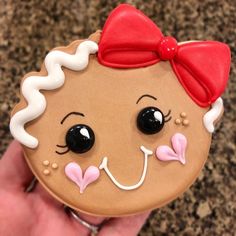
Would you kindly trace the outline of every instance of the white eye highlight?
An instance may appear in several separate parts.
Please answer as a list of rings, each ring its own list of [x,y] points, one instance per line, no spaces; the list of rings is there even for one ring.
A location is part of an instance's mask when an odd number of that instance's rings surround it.
[[[162,112],[156,111],[154,113],[155,120],[156,118],[162,125],[163,121],[163,115],[160,113]]]
[[[80,131],[80,133],[84,136],[88,138],[90,138],[88,130],[86,128],[82,128]]]

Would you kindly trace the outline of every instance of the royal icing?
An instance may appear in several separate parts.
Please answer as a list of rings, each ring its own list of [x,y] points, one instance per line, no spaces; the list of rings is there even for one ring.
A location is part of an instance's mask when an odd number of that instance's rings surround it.
[[[81,168],[77,163],[73,162],[70,162],[72,163],[67,164],[65,168],[65,172],[66,176],[80,188],[80,193],[83,193],[87,186],[98,179],[100,175],[100,172],[98,168],[94,166],[89,166],[85,171],[83,176]]]
[[[50,170],[46,169],[44,169],[43,172],[43,174],[47,176],[48,175],[50,175]]]
[[[176,125],[180,125],[181,124],[181,120],[178,118],[176,119],[174,120],[176,121],[174,121]]]
[[[188,119],[184,119],[182,122],[182,123],[184,126],[188,126],[189,124],[189,120]]]
[[[46,105],[46,101],[44,95],[40,91],[41,89],[46,90],[52,90],[61,87],[64,83],[65,75],[61,67],[65,67],[72,70],[78,71],[82,70],[87,67],[89,60],[89,55],[96,53],[98,49],[98,45],[94,42],[89,40],[83,42],[78,46],[76,51],[74,55],[69,54],[61,51],[53,51],[48,54],[45,59],[45,65],[48,75],[46,76],[31,76],[25,79],[22,85],[22,93],[28,104],[27,107],[15,113],[10,122],[10,129],[13,137],[26,146],[30,148],[36,148],[38,145],[38,139],[26,132],[24,125],[28,122],[38,117],[45,111]]]
[[[144,181],[146,176],[148,163],[148,156],[152,155],[153,153],[153,152],[147,149],[143,146],[140,147],[141,150],[144,154],[144,162],[143,171],[140,179],[136,184],[128,186],[120,184],[112,174],[109,169],[107,163],[108,165],[108,158],[106,157],[103,158],[102,162],[99,167],[100,170],[104,169],[104,170],[113,183],[119,188],[123,190],[132,190],[136,189],[140,187]]]
[[[218,119],[220,115],[223,111],[223,101],[221,97],[219,97],[212,105],[210,110],[204,115],[203,120],[204,125],[208,132],[213,133],[215,128],[214,127],[214,122]]]
[[[176,76],[183,87],[195,103],[202,107],[208,107],[214,100],[214,98],[219,97],[226,86],[228,80],[230,67],[230,49],[226,44],[214,41],[203,41],[187,42],[183,44],[178,44],[174,38],[169,36],[165,37],[157,26],[150,19],[137,9],[129,5],[125,4],[116,8],[109,16],[104,26],[99,44],[98,60],[103,65],[116,68],[137,68],[150,66],[161,61],[169,60]],[[130,22],[127,24],[124,22]]]
[[[160,146],[156,149],[156,155],[159,160],[164,161],[171,161],[176,160],[184,164],[186,163],[185,154],[187,145],[187,141],[186,137],[182,134],[181,133],[177,133],[173,135],[171,139],[171,142],[173,149],[168,146],[164,145]]]

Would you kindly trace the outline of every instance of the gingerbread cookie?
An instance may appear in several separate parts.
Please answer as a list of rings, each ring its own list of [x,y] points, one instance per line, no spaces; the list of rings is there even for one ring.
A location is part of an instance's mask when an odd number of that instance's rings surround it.
[[[23,146],[26,161],[39,181],[55,198],[76,210],[94,215],[111,216],[130,215],[163,206],[180,195],[195,181],[207,158],[215,123],[224,111],[221,96],[226,86],[230,67],[230,51],[227,45],[213,41],[194,41],[179,43],[172,37],[164,37],[159,28],[141,12],[131,6],[124,4],[113,10],[106,22],[102,32],[96,32],[87,40],[75,41],[67,47],[60,47],[50,52],[47,56],[40,72],[33,72],[23,78],[21,86],[21,99],[13,111],[10,126],[11,133]]]

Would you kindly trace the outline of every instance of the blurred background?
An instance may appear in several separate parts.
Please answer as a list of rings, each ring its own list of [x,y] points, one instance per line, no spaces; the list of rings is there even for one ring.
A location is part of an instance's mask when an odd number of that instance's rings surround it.
[[[236,235],[236,121],[236,70],[235,59],[236,51],[235,47],[236,39],[236,0],[204,0],[200,1],[194,0],[151,0],[147,1],[135,0],[126,1],[70,0],[37,0],[33,1],[25,0],[0,0],[0,157],[12,139],[8,129],[10,111],[18,100],[19,82],[25,73],[40,69],[40,66],[49,50],[55,47],[68,44],[72,41],[81,38],[85,38],[98,29],[101,29],[110,11],[120,3],[129,3],[140,9],[148,16],[161,28],[164,35],[173,35],[179,42],[192,39],[197,40],[216,40],[224,42],[230,46],[232,53],[232,62],[230,79],[227,89],[224,94],[225,114],[213,137],[213,140],[208,161],[198,179],[192,187],[178,199],[165,207],[154,211],[139,235],[147,236],[182,235],[186,236],[197,235],[222,235],[226,236]]]

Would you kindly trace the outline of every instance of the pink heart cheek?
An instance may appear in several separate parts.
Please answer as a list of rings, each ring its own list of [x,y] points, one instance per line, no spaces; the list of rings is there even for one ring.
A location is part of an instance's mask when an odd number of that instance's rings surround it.
[[[80,193],[83,193],[87,186],[91,183],[95,181],[99,178],[100,174],[100,172],[98,168],[94,166],[91,166],[87,168],[84,174],[84,176],[82,176],[82,171],[80,167],[77,163],[72,162],[68,164],[67,164],[65,168],[65,172],[66,176],[80,188]]]
[[[67,164],[65,168],[65,173],[67,177],[79,186],[81,185],[82,181],[82,171],[79,165],[73,162],[72,162],[68,164]]]
[[[183,158],[184,160],[185,158],[185,154],[187,145],[187,141],[186,137],[182,134],[180,133],[176,133],[176,134],[172,136],[171,140],[173,148],[177,154]]]
[[[187,141],[186,137],[183,134],[179,133],[175,133],[171,138],[171,142],[173,149],[168,146],[164,145],[157,147],[156,151],[156,155],[159,160],[164,161],[169,161],[176,160],[184,164],[186,163],[185,154],[187,145]]]
[[[170,147],[166,146],[162,145],[164,146],[159,146],[156,150],[156,155],[159,160],[164,161],[178,160],[178,156],[177,155]]]
[[[81,191],[83,192],[87,186],[91,183],[95,181],[99,178],[100,174],[100,172],[98,168],[94,166],[89,166],[86,170],[84,174],[82,186],[81,184],[80,189],[80,193]]]

